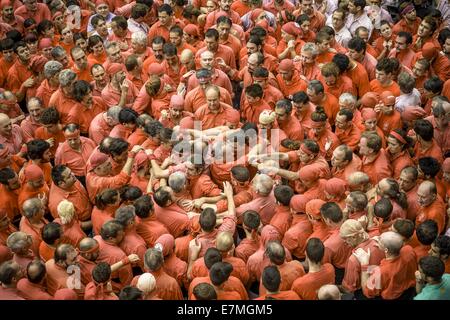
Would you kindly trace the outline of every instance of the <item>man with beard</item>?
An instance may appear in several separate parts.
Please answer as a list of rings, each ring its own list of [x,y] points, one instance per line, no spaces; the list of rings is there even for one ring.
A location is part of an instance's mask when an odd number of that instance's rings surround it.
[[[408,32],[413,35],[416,34],[421,21],[421,19],[417,17],[415,6],[409,2],[405,2],[400,5],[399,9],[401,10],[400,14],[402,18],[393,28],[393,34],[399,34],[401,31]]]
[[[292,140],[301,141],[304,139],[304,134],[303,129],[299,121],[296,117],[292,115],[292,104],[290,100],[284,99],[279,99],[275,106],[275,111],[277,120],[277,124],[280,129],[284,131],[288,138]]]
[[[23,34],[24,30],[24,18],[14,13],[14,3],[13,3],[9,1],[5,1],[0,4],[0,9],[2,10],[1,12],[0,23],[4,23],[8,25],[12,28],[17,30]]]
[[[177,49],[175,45],[171,43],[167,43],[163,45],[163,50],[164,60],[161,65],[164,69],[165,73],[174,81],[177,86],[180,82],[181,70],[181,65],[179,57],[177,54]]]
[[[44,20],[52,20],[51,13],[47,5],[42,3],[38,3],[37,0],[23,0],[23,5],[16,9],[14,13],[18,16],[22,17],[24,19],[33,18],[37,25]]]
[[[33,73],[30,69],[31,54],[25,42],[19,40],[14,46],[14,51],[18,58],[11,68],[9,70],[7,76],[7,85],[16,96],[19,102],[23,100],[26,97],[28,89],[33,87],[36,83],[37,79],[33,75]]]
[[[21,123],[21,128],[23,132],[24,137],[27,142],[35,138],[35,133],[38,128],[42,126],[40,122],[40,117],[44,109],[42,102],[39,98],[33,97],[27,102],[27,107],[29,114]]]
[[[412,43],[412,34],[408,32],[404,31],[400,31],[395,39],[395,46],[390,52],[388,58],[397,58],[402,65],[410,69],[412,69],[416,54],[411,48],[410,46]]]
[[[154,37],[151,43],[151,47],[153,54],[152,54],[147,58],[143,61],[143,68],[146,72],[147,71],[150,65],[155,62],[160,64],[162,63],[164,58],[162,48],[163,50],[163,45],[167,42],[164,38],[160,36],[155,36],[157,37]]]
[[[88,62],[87,57],[85,53],[82,49],[78,47],[75,47],[71,49],[71,56],[74,63],[74,65],[72,69],[77,75],[77,79],[79,80],[83,80],[88,82],[92,81],[92,77],[90,73],[91,67],[91,66]]]

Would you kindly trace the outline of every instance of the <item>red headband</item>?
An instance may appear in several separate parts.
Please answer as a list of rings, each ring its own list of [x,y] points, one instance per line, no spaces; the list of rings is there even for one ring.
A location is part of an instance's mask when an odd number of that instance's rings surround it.
[[[404,8],[401,12],[401,14],[402,16],[407,14],[414,10],[415,10],[415,8],[413,4],[410,4]]]
[[[394,131],[392,131],[388,134],[394,137],[396,139],[404,144],[408,143],[406,141],[401,135]]]

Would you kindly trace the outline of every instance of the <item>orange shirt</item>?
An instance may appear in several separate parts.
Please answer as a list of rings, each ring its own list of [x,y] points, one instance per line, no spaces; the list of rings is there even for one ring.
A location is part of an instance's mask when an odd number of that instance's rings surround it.
[[[155,22],[150,28],[148,34],[148,39],[150,44],[151,42],[155,36],[161,36],[167,41],[169,41],[169,32],[170,28],[176,25],[180,26],[183,29],[185,26],[183,22],[181,20],[173,18],[173,22],[171,26],[163,26],[160,21]]]
[[[70,190],[65,190],[59,187],[52,183],[50,189],[50,194],[48,204],[49,210],[53,217],[56,218],[58,217],[57,208],[58,204],[63,200],[67,200],[73,203],[75,210],[77,214],[77,219],[81,221],[85,221],[90,220],[92,208],[87,192],[83,185],[82,185],[77,179],[75,183]]]
[[[335,280],[335,271],[333,265],[326,263],[321,266],[321,269],[317,272],[312,273],[308,273],[302,277],[295,280],[292,286],[292,290],[297,293],[302,300],[317,300],[317,292],[320,288],[322,286],[326,284],[334,284]]]
[[[212,113],[209,108],[206,104],[202,106],[195,112],[194,116],[196,121],[201,121],[202,129],[203,130],[226,125],[233,109],[230,105],[220,102],[220,108],[218,113]]]
[[[410,288],[415,287],[416,282],[415,277],[415,273],[417,269],[416,256],[413,249],[408,244],[402,248],[398,257],[389,260],[385,259],[382,260],[379,268],[373,276],[369,278],[367,285],[363,288],[364,295],[370,298],[377,296],[381,296],[384,300],[391,300],[399,298],[403,293],[405,291]],[[370,281],[375,281],[379,285],[373,286],[368,284],[374,284]]]
[[[103,88],[101,95],[102,98],[104,103],[109,107],[114,105],[118,105],[122,93],[111,86],[111,83],[108,83],[105,88]],[[125,106],[127,107],[131,107],[139,93],[139,89],[131,82],[127,80],[129,87],[126,99]]]
[[[414,147],[414,155],[413,159],[415,163],[418,163],[418,160],[423,157],[433,157],[441,163],[443,163],[444,159],[443,158],[443,154],[441,149],[437,144],[435,140],[433,139],[431,146],[426,149],[423,149],[421,143],[417,142]]]
[[[305,258],[305,254],[306,244],[307,240],[312,233],[312,226],[306,215],[307,214],[295,214],[294,218],[296,221],[285,234],[282,243],[294,256],[300,259]]]
[[[175,279],[169,275],[161,268],[161,269],[154,271],[149,272],[155,277],[156,283],[156,295],[163,300],[183,300],[183,296],[179,285],[176,279]],[[136,285],[140,276],[137,276],[132,279],[131,285]]]
[[[339,232],[339,228],[333,228],[335,229],[330,229],[328,238],[324,242],[325,251],[324,255],[323,262],[328,262],[337,268],[344,269],[346,265],[347,261],[352,253],[352,248],[346,244],[340,236]]]
[[[86,176],[86,166],[89,158],[96,146],[94,142],[88,138],[84,137],[80,137],[81,143],[81,151],[78,151],[71,148],[67,142],[65,142],[59,146],[56,152],[55,157],[55,164],[58,165],[64,164],[71,169],[74,175],[81,176]]]
[[[436,200],[433,203],[426,207],[420,207],[419,211],[415,220],[417,226],[418,225],[428,219],[434,220],[438,226],[438,233],[440,234],[444,230],[445,224],[445,204],[441,197],[437,196]]]
[[[53,259],[55,250],[56,250],[56,247],[51,247],[43,241],[41,241],[39,248],[39,258],[45,262],[50,260]]]
[[[130,178],[131,177],[124,172],[120,172],[118,175],[112,176],[99,176],[93,172],[89,172],[86,176],[86,185],[90,200],[93,202],[96,195],[102,191],[107,188],[118,188],[123,186],[129,182]]]
[[[55,155],[57,149],[60,144],[64,143],[65,139],[64,135],[62,130],[59,130],[56,134],[52,133],[51,133],[44,127],[40,127],[36,129],[35,134],[35,138],[38,139],[47,140],[54,137],[54,141],[53,146],[50,147],[51,158],[54,159]]]
[[[385,152],[389,157],[391,163],[393,174],[393,178],[397,180],[400,176],[400,174],[403,169],[404,168],[408,166],[414,166],[414,163],[409,154],[408,151],[405,150],[395,155],[393,155],[389,152]]]
[[[89,138],[93,140],[96,145],[100,143],[102,139],[108,136],[112,129],[107,123],[105,119],[106,115],[105,113],[101,113],[96,115],[90,123],[89,130]]]
[[[81,228],[81,223],[76,218],[73,218],[71,222],[66,224],[62,224],[60,218],[56,218],[53,222],[60,224],[62,227],[62,235],[59,243],[66,243],[70,244],[76,248],[81,240],[87,237],[83,230]]]
[[[102,97],[95,97],[94,95],[92,104],[89,108],[79,103],[73,106],[68,115],[68,121],[71,123],[75,123],[79,125],[81,133],[88,133],[90,125],[92,121],[98,114],[102,113],[107,110],[107,105],[103,101]]]
[[[353,154],[353,156],[352,160],[348,165],[343,168],[332,167],[331,172],[331,173],[334,178],[338,178],[344,180],[344,181],[348,181],[348,177],[354,172],[359,171],[361,171],[362,166],[362,162],[360,158],[355,154]]]
[[[401,31],[403,31],[411,33],[411,35],[415,35],[421,22],[421,20],[418,16],[415,21],[414,21],[412,25],[410,25],[407,23],[405,18],[402,19],[394,25],[392,31],[394,34],[398,34]]]
[[[383,86],[377,79],[373,79],[375,80],[370,81],[370,91],[378,93],[380,95],[385,91],[389,91],[393,93],[395,97],[396,97],[400,96],[401,92],[400,93],[400,88],[396,82],[394,80],[390,85],[386,86]]]
[[[276,228],[280,234],[284,236],[285,232],[289,229],[292,221],[292,215],[290,211],[290,207],[286,206],[276,205],[275,208],[275,213],[271,219],[270,224]]]
[[[336,128],[335,132],[337,137],[340,141],[341,143],[345,144],[354,151],[358,146],[361,135],[361,131],[359,129],[354,123],[350,123],[349,128],[343,130],[337,127]]]
[[[260,100],[251,104],[248,102],[247,97],[244,97],[243,102],[240,107],[241,117],[247,121],[248,122],[259,123],[259,117],[261,113],[265,110],[272,110],[271,108],[264,99],[260,99]]]
[[[294,94],[300,91],[305,91],[306,93],[307,84],[304,80],[300,78],[298,71],[294,70],[293,74],[292,79],[288,82],[285,81],[279,73],[276,77],[276,78],[279,84],[280,90],[283,94],[285,97],[289,97]]]
[[[279,288],[280,291],[290,290],[295,280],[305,275],[305,272],[302,264],[299,261],[293,260],[288,262],[284,262],[280,265],[276,265],[280,273],[281,277],[281,282]],[[267,292],[261,281],[259,289],[259,294],[261,295]]]
[[[305,134],[299,120],[294,116],[289,114],[288,118],[284,121],[277,120],[277,124],[280,129],[284,131],[288,138],[294,140],[301,141],[305,138]]]
[[[27,9],[25,5],[22,5],[15,10],[14,14],[21,17],[25,20],[29,18],[33,18],[37,25],[38,24],[44,20],[48,20],[52,21],[52,16],[50,11],[47,5],[42,3],[37,3],[37,10],[33,12],[32,12]]]
[[[24,278],[19,280],[17,284],[17,288],[21,296],[25,298],[27,300],[52,300],[53,298],[47,291],[45,286],[43,285],[37,284],[30,282],[28,279]]]
[[[205,93],[204,89],[197,85],[196,87],[189,91],[187,93],[185,97],[184,110],[188,112],[196,112],[202,105],[206,104],[206,100]],[[231,93],[227,90],[219,85],[220,95],[220,101],[228,105],[232,105]]]
[[[182,235],[188,229],[190,225],[190,221],[187,215],[185,210],[184,210],[175,203],[173,203],[166,207],[160,207],[155,203],[155,213],[156,219],[164,225],[170,233],[176,238]]]
[[[366,173],[369,177],[372,185],[378,184],[377,183],[384,178],[391,177],[392,171],[391,165],[388,157],[382,148],[376,158],[370,161],[364,156],[362,159],[362,171]]]
[[[92,211],[91,220],[92,221],[93,229],[94,234],[99,235],[100,233],[101,228],[103,224],[109,221],[114,219],[115,211],[118,208],[115,206],[109,206],[102,210],[101,210],[94,206]]]
[[[385,137],[387,137],[391,131],[402,128],[403,124],[400,113],[396,110],[394,110],[392,114],[387,115],[381,112],[378,116],[378,126],[383,132]]]
[[[72,108],[77,102],[71,98],[66,96],[59,87],[52,95],[49,102],[48,106],[51,107],[55,107],[58,111],[60,115],[60,122],[63,124],[68,124],[68,116]]]

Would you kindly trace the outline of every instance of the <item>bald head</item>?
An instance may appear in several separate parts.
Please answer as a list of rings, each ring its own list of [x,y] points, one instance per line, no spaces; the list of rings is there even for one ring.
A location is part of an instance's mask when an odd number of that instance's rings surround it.
[[[396,256],[400,254],[400,251],[403,245],[403,237],[399,234],[395,232],[391,231],[389,231],[381,234],[380,239],[380,241],[383,246],[387,250],[390,255],[392,255]]]
[[[321,287],[318,292],[318,300],[341,300],[341,297],[340,292],[337,286],[335,285],[328,284]]]
[[[265,174],[261,174],[257,176],[256,176],[254,180],[253,185],[255,189],[255,191],[263,196],[265,196],[269,195],[272,190],[273,186],[273,179],[267,175]]]
[[[31,262],[30,262],[27,267],[27,277],[30,282],[37,284],[41,283],[44,280],[46,272],[46,268],[45,265],[42,260],[35,260]]]
[[[435,200],[437,196],[437,189],[435,183],[430,181],[425,181],[420,184],[418,189],[417,192],[418,202],[421,207],[426,207],[432,204]]]
[[[194,57],[194,53],[189,49],[184,49],[181,54],[180,56],[180,60],[182,64],[189,62],[187,61],[191,61]]]
[[[276,241],[269,241],[266,246],[266,253],[268,256],[271,262],[277,265],[282,265],[285,260],[285,250],[284,248],[279,241],[275,240]]]
[[[11,122],[10,117],[3,113],[0,113],[0,135],[3,136],[10,136],[12,131]]]
[[[80,251],[84,252],[89,251],[98,246],[98,242],[94,239],[89,237],[86,237],[80,241],[79,246]]]
[[[223,252],[227,252],[231,250],[234,243],[233,235],[231,233],[227,232],[222,232],[218,234],[216,240],[216,247],[219,251]]]

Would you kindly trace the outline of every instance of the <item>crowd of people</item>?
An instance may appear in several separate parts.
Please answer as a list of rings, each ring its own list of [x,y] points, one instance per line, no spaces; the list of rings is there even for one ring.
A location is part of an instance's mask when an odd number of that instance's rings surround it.
[[[274,299],[291,300],[446,300],[450,299],[450,108],[450,8],[448,0],[155,0],[48,0],[0,0],[0,300],[269,300]]]

